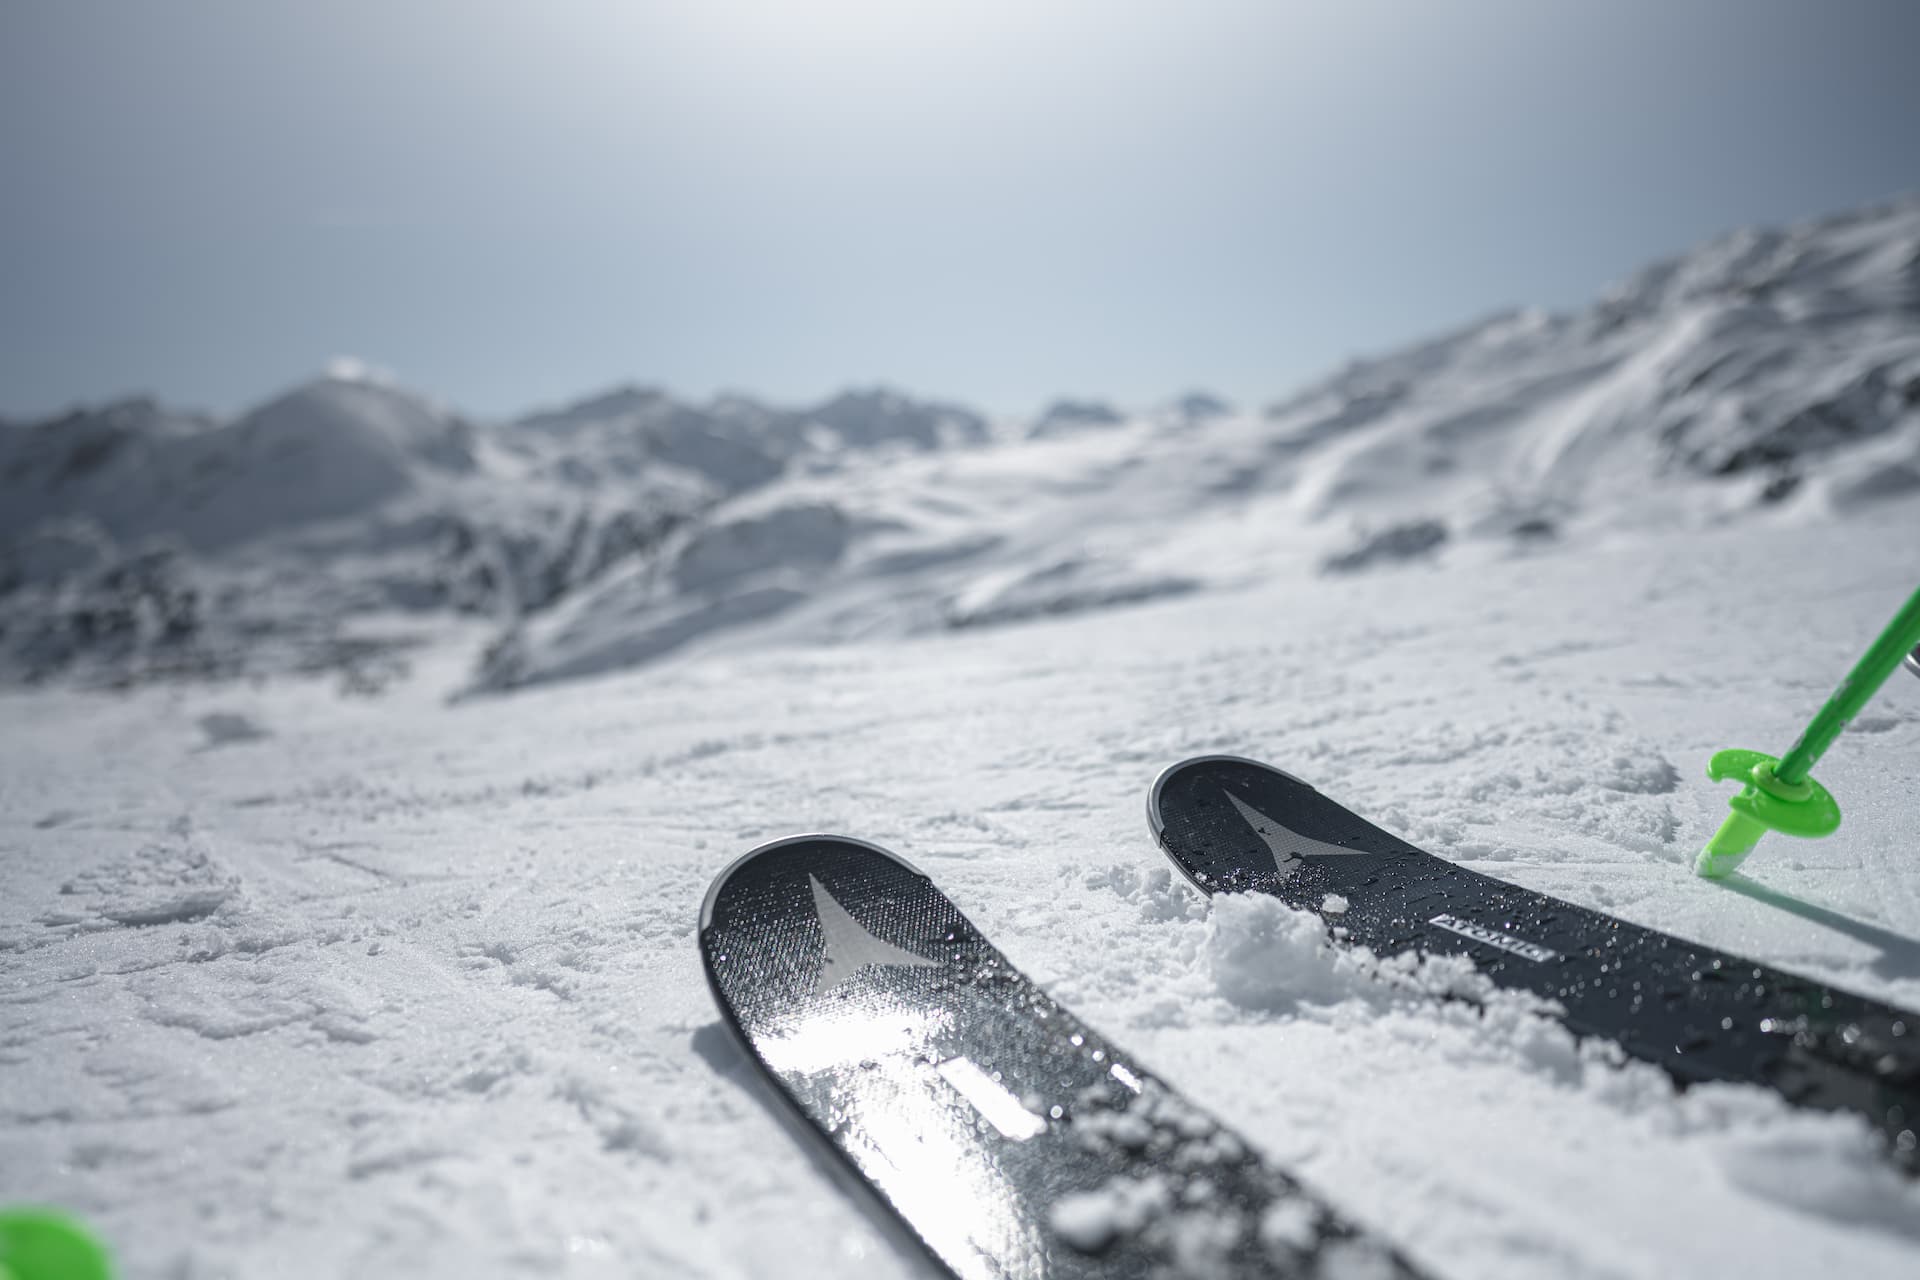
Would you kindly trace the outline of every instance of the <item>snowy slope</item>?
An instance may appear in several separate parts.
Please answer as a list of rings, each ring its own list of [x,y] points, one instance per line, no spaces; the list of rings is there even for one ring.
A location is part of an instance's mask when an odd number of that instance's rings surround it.
[[[1143,827],[1142,799],[1158,768],[1187,753],[1224,749],[1272,757],[1406,836],[1478,869],[1920,1008],[1920,871],[1907,836],[1920,746],[1920,683],[1901,675],[1820,770],[1850,809],[1842,835],[1817,845],[1769,844],[1732,887],[1694,880],[1685,861],[1725,809],[1699,770],[1713,746],[1781,744],[1912,583],[1910,507],[1849,522],[1704,532],[1685,545],[1644,535],[1605,549],[1272,583],[1011,627],[659,664],[642,673],[448,705],[440,695],[463,679],[459,651],[378,701],[341,701],[323,685],[153,686],[113,700],[60,690],[0,695],[0,958],[10,981],[1,1013],[0,1196],[53,1198],[90,1214],[127,1253],[133,1274],[815,1276],[916,1274],[767,1112],[720,1028],[697,967],[694,918],[708,878],[752,843],[801,829],[841,830],[892,846],[926,869],[1017,963],[1105,1032],[1444,1277],[1911,1276],[1920,1260],[1920,1192],[1877,1161],[1858,1127],[1731,1087],[1677,1097],[1653,1070],[1612,1065],[1524,1017],[1481,1027],[1351,974],[1268,908],[1203,905],[1172,880]],[[1778,638],[1764,669],[1727,659],[1754,633]]]
[[[1687,862],[1726,809],[1701,767],[1720,745],[1781,749],[1915,582],[1920,499],[1920,202],[1733,238],[1643,273],[1576,315],[1510,314],[1345,370],[1266,411],[1237,411],[1201,395],[1129,415],[1087,402],[1019,424],[875,390],[799,411],[626,388],[512,423],[475,423],[366,376],[324,379],[229,424],[133,403],[55,424],[0,424],[0,654],[14,680],[0,699],[0,1200],[55,1200],[95,1219],[137,1276],[903,1276],[919,1272],[787,1136],[721,1029],[697,967],[694,918],[710,877],[755,842],[811,828],[887,844],[922,867],[1026,973],[1441,1277],[1910,1276],[1920,1269],[1920,1191],[1877,1159],[1859,1125],[1732,1087],[1675,1095],[1663,1078],[1509,1008],[1483,1019],[1418,1000],[1321,948],[1304,923],[1265,903],[1202,903],[1169,875],[1141,815],[1154,774],[1183,755],[1220,750],[1272,759],[1410,840],[1493,875],[1920,1010],[1920,868],[1909,833],[1920,748],[1920,682],[1900,674],[1819,767],[1849,815],[1832,840],[1768,843],[1731,885],[1695,880]]]
[[[1781,232],[1742,232],[1640,273],[1584,312],[1562,317],[1516,312],[1415,351],[1357,366],[1280,414],[1309,438],[1334,430],[1346,443],[1308,479],[1309,506],[1316,511],[1368,509],[1364,499],[1418,478],[1430,500],[1455,505],[1468,517],[1504,504],[1524,510],[1573,511],[1642,524],[1659,498],[1720,512],[1760,502],[1832,508],[1917,487],[1915,422],[1920,410],[1920,202],[1911,201]],[[1703,493],[1689,484],[1700,476],[1725,482]]]

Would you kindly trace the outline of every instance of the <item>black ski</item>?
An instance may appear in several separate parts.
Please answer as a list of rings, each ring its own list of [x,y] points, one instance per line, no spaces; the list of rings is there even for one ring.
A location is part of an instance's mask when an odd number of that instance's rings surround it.
[[[1322,911],[1346,941],[1388,956],[1412,949],[1427,953],[1466,953],[1497,984],[1557,1001],[1570,1031],[1614,1040],[1635,1056],[1660,1065],[1679,1082],[1732,1081],[1767,1085],[1800,1106],[1859,1112],[1886,1136],[1893,1158],[1909,1170],[1920,1169],[1920,1016],[1454,866],[1376,827],[1291,775],[1253,760],[1211,755],[1181,762],[1160,775],[1149,798],[1149,821],[1157,841],[1188,881],[1204,893],[1250,891],[1270,893],[1296,908]],[[1327,910],[1329,894],[1345,902],[1337,913]]]
[[[1055,1002],[1013,967],[924,876],[890,852],[834,836],[801,836],[758,847],[717,876],[701,911],[700,944],[709,983],[727,1024],[772,1085],[788,1115],[909,1228],[912,1239],[950,1273],[968,1280],[1177,1277],[1417,1276],[1393,1250],[1335,1216],[1317,1199]]]

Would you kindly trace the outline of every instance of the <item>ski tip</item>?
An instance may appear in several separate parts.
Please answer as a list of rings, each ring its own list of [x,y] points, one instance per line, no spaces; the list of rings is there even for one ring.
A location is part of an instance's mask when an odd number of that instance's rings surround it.
[[[106,1247],[78,1221],[56,1210],[37,1207],[17,1206],[0,1209],[0,1276],[10,1280],[112,1280],[113,1271]]]
[[[953,965],[980,951],[977,935],[930,879],[897,855],[865,841],[830,835],[801,835],[758,846],[719,873],[704,902],[697,945],[709,990],[736,1040],[772,1069],[762,1050],[775,1041],[803,1035],[817,1018],[869,1017],[892,1000],[925,1007]],[[830,1057],[848,1045],[815,1045]]]
[[[1166,822],[1164,799],[1171,787],[1181,780],[1200,772],[1251,770],[1275,775],[1307,790],[1314,790],[1311,784],[1284,770],[1251,758],[1227,754],[1212,754],[1192,757],[1177,762],[1161,772],[1150,788],[1147,804],[1147,815],[1150,829],[1156,841],[1164,848],[1166,843]]]
[[[743,876],[776,874],[776,870],[793,869],[797,872],[827,860],[836,861],[878,859],[893,863],[922,880],[930,879],[901,856],[878,845],[851,837],[822,833],[808,833],[785,837],[756,846],[732,861],[714,877],[703,900],[699,915],[699,932],[704,934],[712,928],[716,909],[728,885]]]

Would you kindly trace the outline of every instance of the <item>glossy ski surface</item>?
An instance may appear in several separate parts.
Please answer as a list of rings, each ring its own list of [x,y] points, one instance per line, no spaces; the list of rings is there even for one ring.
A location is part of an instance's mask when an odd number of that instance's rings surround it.
[[[927,878],[884,849],[836,836],[804,836],[756,848],[717,877],[701,913],[700,944],[709,982],[727,1022],[801,1128],[899,1218],[936,1262],[965,1280],[1180,1277],[1415,1276],[1393,1251],[1342,1221],[1210,1117],[1180,1099],[1134,1059],[1083,1024],[1012,967]]]
[[[1920,1016],[1460,868],[1382,830],[1285,772],[1252,760],[1212,755],[1175,764],[1156,781],[1149,802],[1149,825],[1173,864],[1202,892],[1266,892],[1297,908],[1322,911],[1330,893],[1346,903],[1335,919],[1347,942],[1380,952],[1467,953],[1496,984],[1549,998],[1564,1008],[1564,1023],[1578,1035],[1611,1038],[1635,1056],[1660,1065],[1682,1084],[1726,1080],[1764,1084],[1801,1106],[1858,1112],[1885,1134],[1893,1157],[1909,1169],[1920,1168]]]

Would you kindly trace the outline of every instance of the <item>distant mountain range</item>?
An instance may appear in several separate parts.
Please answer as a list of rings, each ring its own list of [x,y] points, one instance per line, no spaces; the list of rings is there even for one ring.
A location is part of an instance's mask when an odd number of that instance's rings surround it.
[[[1212,589],[1273,572],[1351,572],[1439,555],[1552,553],[1606,532],[1668,537],[1701,521],[1822,519],[1920,496],[1920,200],[1905,200],[1783,230],[1737,232],[1639,274],[1572,314],[1508,311],[1407,350],[1356,363],[1260,412],[1240,411],[1203,392],[1134,412],[1084,398],[1063,399],[1029,420],[1004,420],[883,389],[851,391],[806,409],[777,408],[735,396],[693,405],[659,390],[627,386],[510,422],[478,422],[367,375],[321,378],[227,422],[136,399],[0,428],[0,680],[118,681],[325,670],[366,691],[405,671],[406,653],[463,616],[493,631],[470,680],[475,692],[617,669],[685,651],[986,625]]]

